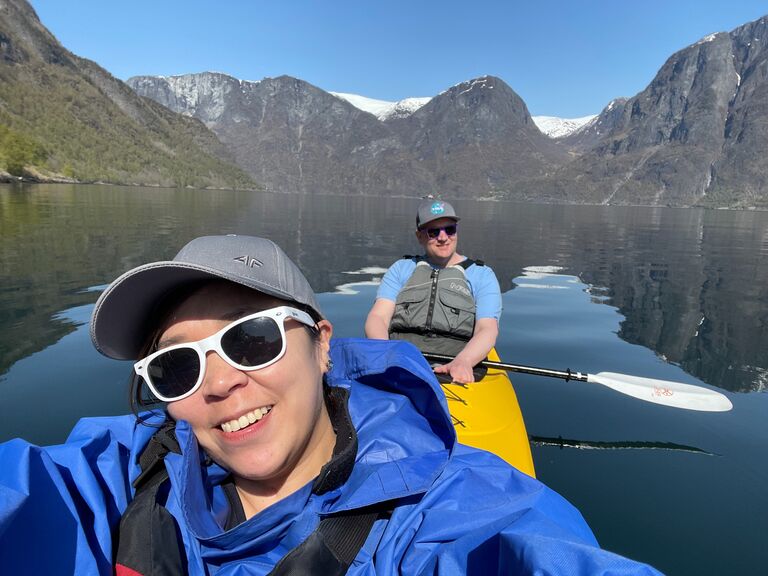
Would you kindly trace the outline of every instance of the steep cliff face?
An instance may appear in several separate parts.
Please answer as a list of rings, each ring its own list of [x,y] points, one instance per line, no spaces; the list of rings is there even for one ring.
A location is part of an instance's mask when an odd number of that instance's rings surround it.
[[[768,155],[765,151],[768,147],[768,17],[735,29],[730,35],[732,50],[731,60],[735,70],[736,82],[724,131],[725,140],[721,155],[714,164],[712,172],[713,180],[701,204],[715,206],[759,206],[768,209]]]
[[[625,182],[617,182],[607,198],[612,203],[627,203],[688,205],[697,203],[704,196],[711,181],[712,166],[721,153],[725,138],[725,125],[728,117],[730,101],[737,87],[738,79],[732,63],[730,37],[725,33],[714,35],[676,54],[667,61],[648,88],[626,103],[622,118],[607,139],[594,150],[602,158],[612,157],[618,160],[618,179],[628,172],[633,176]]]
[[[530,194],[537,197],[601,203],[688,206],[768,207],[768,157],[761,151],[768,147],[768,50],[767,19],[764,18],[728,33],[713,34],[671,56],[647,88],[633,98],[608,106],[593,124],[563,140],[578,157],[550,179],[536,182]]]
[[[92,180],[153,185],[182,185],[253,188],[259,187],[244,172],[233,164],[229,153],[213,134],[197,121],[177,115],[157,103],[139,98],[131,89],[94,63],[80,58],[69,52],[46,30],[29,4],[22,0],[0,0],[0,125],[14,134],[14,138],[36,143],[45,153],[45,159],[34,158],[35,166],[26,168],[46,178],[65,177],[88,181]],[[0,161],[18,151],[4,149],[0,141]]]
[[[673,55],[664,65],[649,86],[638,95],[622,103],[616,103],[598,117],[603,129],[601,135],[594,134],[598,124],[592,126],[592,135],[574,135],[573,140],[582,137],[582,144],[592,145],[589,149],[565,167],[549,182],[540,182],[541,189],[554,188],[561,192],[563,199],[615,204],[671,205],[679,206],[694,205],[705,197],[712,180],[713,165],[720,157],[725,141],[725,128],[729,113],[729,104],[737,88],[738,77],[732,63],[730,36],[724,33],[714,35]]]

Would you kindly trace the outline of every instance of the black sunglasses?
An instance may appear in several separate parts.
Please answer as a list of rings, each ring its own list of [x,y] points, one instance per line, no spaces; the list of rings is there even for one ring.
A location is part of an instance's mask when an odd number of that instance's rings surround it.
[[[436,227],[426,228],[425,230],[430,239],[431,238],[434,239],[439,237],[441,231],[445,231],[446,235],[450,237],[454,236],[457,231],[457,224],[452,224],[441,227]]]

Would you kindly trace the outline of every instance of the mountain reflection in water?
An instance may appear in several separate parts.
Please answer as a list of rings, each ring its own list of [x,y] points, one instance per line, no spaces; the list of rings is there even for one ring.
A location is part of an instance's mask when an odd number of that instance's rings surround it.
[[[239,232],[271,237],[296,260],[318,292],[326,292],[351,280],[345,271],[386,268],[395,258],[418,249],[413,237],[415,199],[262,194],[225,191],[170,190],[104,186],[0,186],[0,375],[14,362],[56,341],[74,328],[68,321],[52,319],[59,310],[95,301],[97,294],[86,289],[108,282],[128,268],[154,259],[171,258],[183,243],[197,235]],[[485,260],[496,272],[504,292],[513,288],[512,281],[527,265],[554,265],[592,285],[624,316],[619,335],[629,342],[645,346],[709,384],[731,391],[763,390],[768,380],[768,356],[765,345],[768,328],[768,213],[686,209],[545,205],[456,201],[460,216],[460,249],[469,256]]]

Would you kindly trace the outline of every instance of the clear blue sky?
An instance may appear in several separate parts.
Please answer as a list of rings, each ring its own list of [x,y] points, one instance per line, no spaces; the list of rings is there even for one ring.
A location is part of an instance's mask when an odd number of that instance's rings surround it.
[[[434,95],[462,81],[488,74],[502,78],[524,99],[533,115],[576,117],[597,113],[614,97],[632,96],[644,89],[670,55],[709,34],[732,29],[768,14],[768,1],[746,0],[514,0],[133,0],[31,0],[43,23],[72,53],[94,60],[121,80],[136,75],[173,75],[214,70],[248,81],[288,74],[330,91],[347,92],[384,100]]]

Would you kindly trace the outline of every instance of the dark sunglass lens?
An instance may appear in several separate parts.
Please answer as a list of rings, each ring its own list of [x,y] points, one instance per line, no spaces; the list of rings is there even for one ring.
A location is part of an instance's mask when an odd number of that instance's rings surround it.
[[[447,236],[452,236],[456,234],[457,229],[457,225],[449,225],[444,227],[430,228],[427,229],[427,233],[430,238],[438,238],[441,232],[441,231],[445,231]]]
[[[197,352],[190,348],[179,348],[160,355],[153,359],[148,366],[147,370],[150,381],[159,394],[168,398],[172,398],[180,396],[186,393],[196,384],[200,371],[200,361]]]
[[[251,367],[262,365],[276,358],[282,348],[282,340],[280,330],[277,324],[272,318],[262,317],[249,320],[238,325],[229,330],[222,336],[221,343],[222,348],[232,361],[242,366]]]

